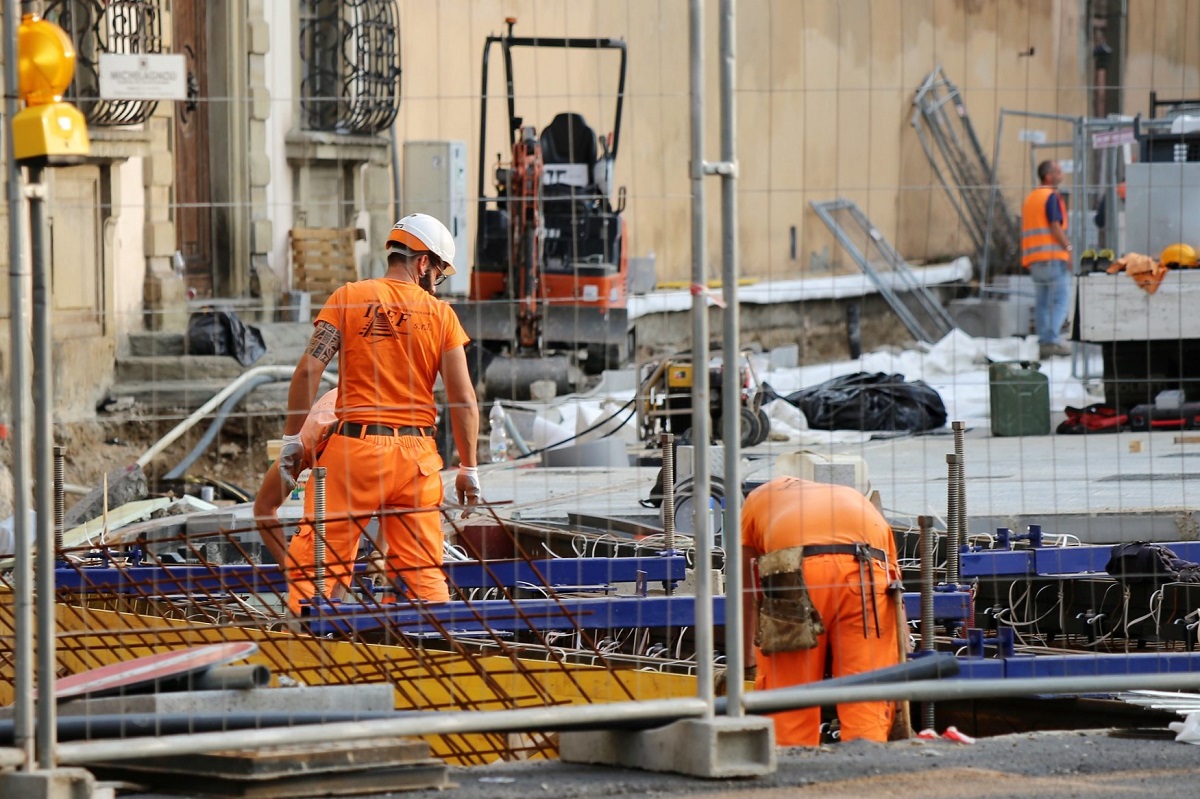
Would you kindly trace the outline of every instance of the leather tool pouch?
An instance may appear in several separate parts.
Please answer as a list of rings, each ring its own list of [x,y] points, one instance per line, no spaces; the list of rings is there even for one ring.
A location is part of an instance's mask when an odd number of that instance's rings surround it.
[[[758,607],[758,620],[755,644],[765,655],[809,649],[817,647],[817,637],[826,631],[819,613],[811,602],[802,574],[803,547],[793,547],[761,556],[757,562],[763,589],[763,598]]]

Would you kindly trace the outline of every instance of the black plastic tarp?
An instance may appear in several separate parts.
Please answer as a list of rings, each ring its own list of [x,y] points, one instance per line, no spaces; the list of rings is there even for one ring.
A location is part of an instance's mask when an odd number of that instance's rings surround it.
[[[919,432],[941,428],[946,422],[947,416],[944,404],[936,391],[922,381],[905,382],[904,375],[860,372],[835,378],[824,383],[782,397],[764,385],[767,399],[780,398],[796,406],[805,414],[810,428],[827,430],[844,429],[868,431],[898,431]]]
[[[187,350],[192,355],[226,355],[235,357],[242,366],[248,367],[257,361],[267,350],[261,333],[256,327],[245,325],[230,308],[217,306],[192,314],[189,320],[187,335]]]

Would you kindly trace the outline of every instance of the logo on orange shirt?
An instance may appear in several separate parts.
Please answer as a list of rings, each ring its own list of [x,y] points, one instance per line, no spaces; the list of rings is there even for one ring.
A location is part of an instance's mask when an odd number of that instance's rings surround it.
[[[360,330],[359,335],[366,339],[376,339],[395,338],[400,332],[396,328],[404,325],[411,315],[406,311],[392,309],[378,303],[371,303],[364,314],[367,321]]]

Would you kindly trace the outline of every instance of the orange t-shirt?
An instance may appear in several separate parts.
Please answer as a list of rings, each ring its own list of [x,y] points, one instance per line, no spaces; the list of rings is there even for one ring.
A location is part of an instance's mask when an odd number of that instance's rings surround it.
[[[340,331],[338,419],[361,423],[380,423],[393,426],[434,426],[436,417],[433,387],[441,365],[442,354],[470,341],[452,308],[414,283],[384,278],[348,283],[335,290],[315,321],[329,323]]]
[[[795,546],[823,544],[850,544],[864,542],[885,552],[892,568],[896,568],[897,552],[891,528],[880,512],[859,492],[850,487],[814,482],[792,477],[778,477],[752,491],[744,502],[742,520],[742,544],[763,554]]]

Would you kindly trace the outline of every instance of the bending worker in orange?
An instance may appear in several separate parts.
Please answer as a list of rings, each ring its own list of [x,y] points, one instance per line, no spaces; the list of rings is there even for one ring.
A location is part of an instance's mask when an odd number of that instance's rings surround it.
[[[444,498],[440,472],[443,464],[436,447],[434,384],[440,373],[450,408],[450,419],[461,462],[455,482],[457,499],[464,504],[475,504],[481,498],[476,456],[480,415],[463,348],[469,339],[450,305],[434,297],[432,288],[454,272],[455,246],[450,232],[437,220],[425,214],[411,214],[397,222],[388,238],[388,270],[382,278],[345,284],[334,292],[316,319],[314,333],[294,372],[289,392],[285,442],[278,459],[282,487],[291,490],[303,453],[300,431],[324,371],[335,355],[339,356],[338,421],[316,464],[326,468],[326,594],[332,593],[338,584],[348,588],[362,528],[371,515],[377,514],[387,555],[387,574],[399,592],[411,599],[438,602],[449,600],[442,564],[443,542],[439,507]],[[313,527],[307,523],[291,539],[288,608],[298,614],[301,600],[313,597]],[[312,519],[314,490],[305,491],[305,518]]]
[[[747,672],[757,666],[756,689],[771,689],[824,680],[828,654],[834,678],[894,665],[899,661],[895,598],[888,585],[899,578],[896,549],[890,526],[877,509],[854,488],[780,476],[752,491],[744,502],[742,527],[743,573],[748,602],[744,602]],[[838,705],[842,740],[864,739],[886,743],[893,720],[894,702],[872,702]],[[820,744],[820,708],[809,708],[775,714],[776,742],[785,746]]]

